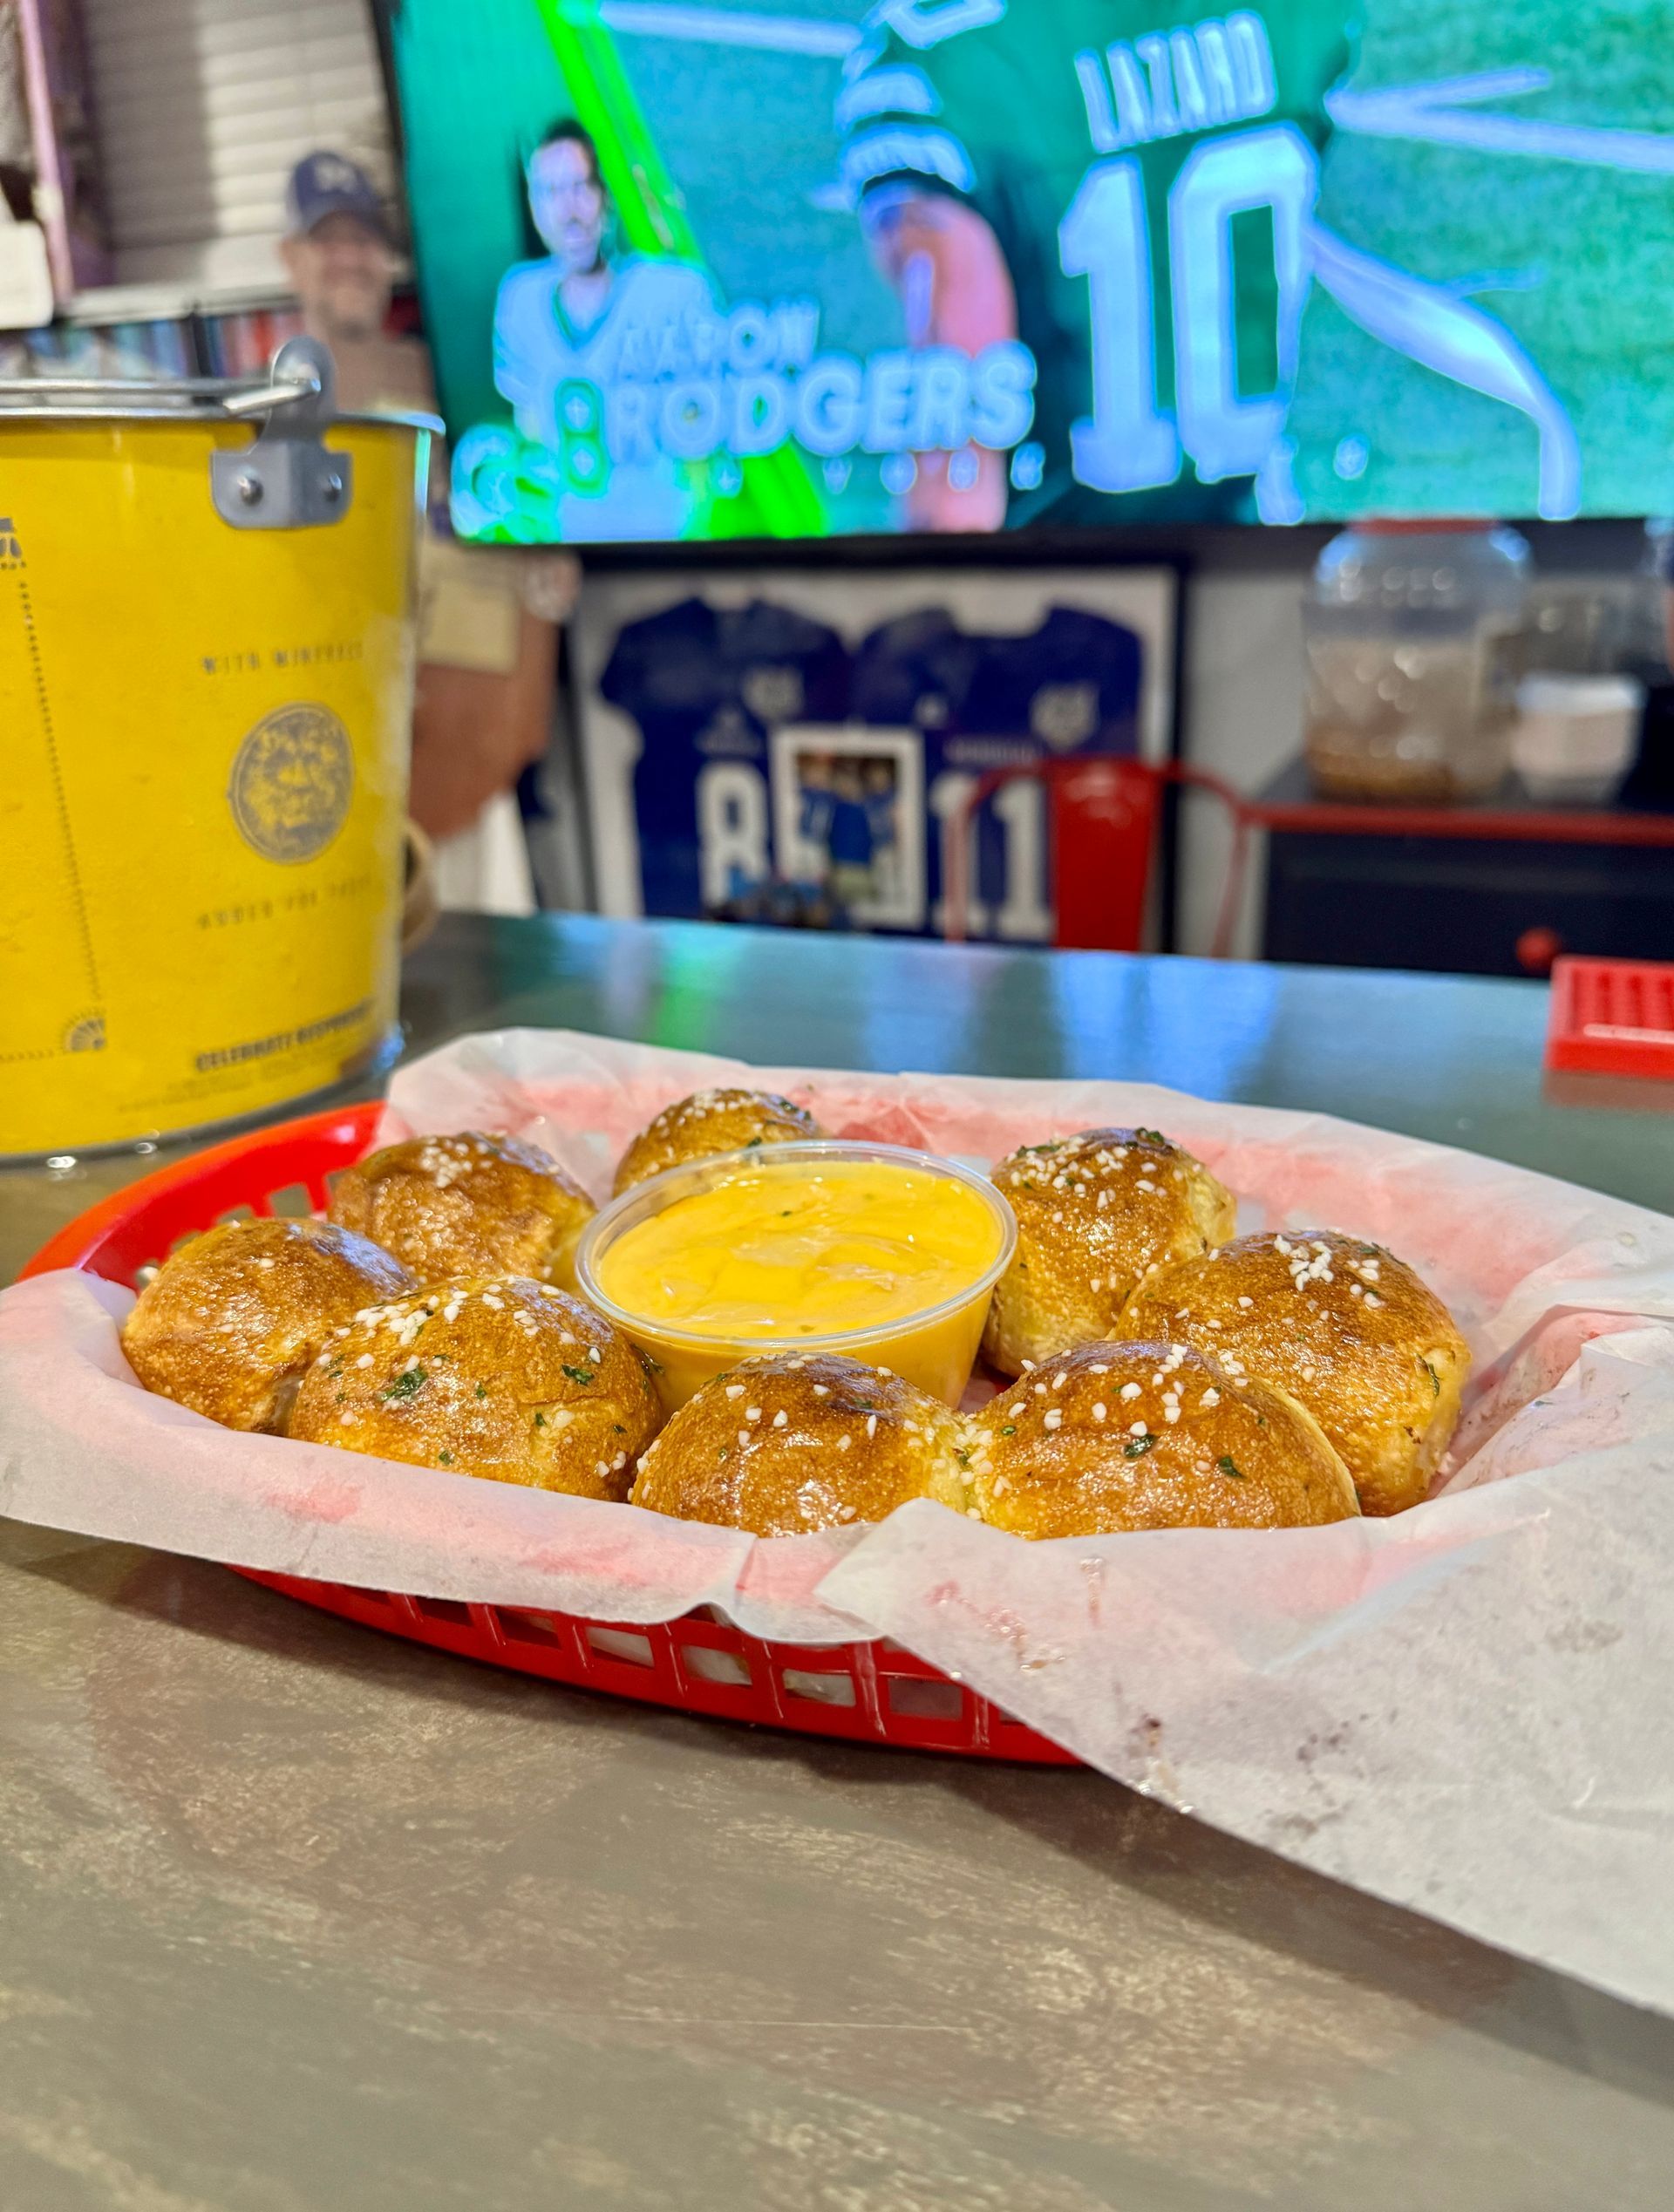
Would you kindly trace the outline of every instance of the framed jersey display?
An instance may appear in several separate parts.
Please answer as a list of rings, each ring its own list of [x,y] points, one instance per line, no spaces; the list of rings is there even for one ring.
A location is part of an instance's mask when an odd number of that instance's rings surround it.
[[[455,527],[483,541],[603,542],[1436,514],[1556,518],[1674,509],[1674,0],[1274,0],[1215,11],[1197,0],[386,0],[419,279],[452,443]]]
[[[598,903],[605,913],[736,919],[925,935],[942,934],[942,834],[986,770],[1064,754],[1111,752],[1163,759],[1173,750],[1177,577],[1171,568],[1147,567],[1085,571],[608,573],[587,578],[570,632]],[[1049,943],[1054,933],[1052,864],[1044,786],[1021,779],[1001,787],[974,817],[965,928],[971,938]]]

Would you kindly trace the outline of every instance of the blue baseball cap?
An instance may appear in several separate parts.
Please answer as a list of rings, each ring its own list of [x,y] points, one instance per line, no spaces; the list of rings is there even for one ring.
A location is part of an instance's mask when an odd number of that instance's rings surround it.
[[[332,214],[346,214],[366,224],[387,242],[393,242],[391,225],[380,194],[365,170],[348,157],[326,150],[316,151],[302,159],[292,171],[286,194],[287,227],[290,235],[307,234]]]

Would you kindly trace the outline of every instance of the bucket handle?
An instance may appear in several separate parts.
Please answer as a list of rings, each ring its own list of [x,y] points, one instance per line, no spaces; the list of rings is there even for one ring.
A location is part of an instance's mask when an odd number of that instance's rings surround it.
[[[34,412],[50,405],[54,414],[96,414],[104,419],[148,419],[174,412],[199,412],[208,407],[234,419],[267,414],[319,398],[325,390],[328,412],[336,384],[330,351],[315,340],[292,339],[278,348],[263,378],[182,378],[153,379],[72,378],[32,378],[0,381],[0,413]],[[323,358],[323,384],[318,364]]]
[[[402,954],[409,954],[429,936],[436,925],[440,909],[437,867],[432,841],[411,816],[405,821],[404,884],[401,934]]]

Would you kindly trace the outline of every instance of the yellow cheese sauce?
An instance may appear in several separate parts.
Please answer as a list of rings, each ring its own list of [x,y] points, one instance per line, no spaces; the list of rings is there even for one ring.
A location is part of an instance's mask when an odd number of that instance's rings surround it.
[[[975,1284],[999,1256],[1003,1231],[995,1213],[976,1192],[950,1176],[880,1161],[826,1160],[781,1171],[743,1172],[711,1188],[692,1193],[628,1229],[600,1256],[599,1287],[619,1307],[658,1329],[722,1338],[740,1344],[767,1338],[817,1337],[884,1327],[951,1299]]]

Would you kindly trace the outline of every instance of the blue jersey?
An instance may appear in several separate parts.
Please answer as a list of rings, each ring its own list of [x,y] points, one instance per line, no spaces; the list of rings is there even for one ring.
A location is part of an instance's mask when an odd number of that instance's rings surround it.
[[[985,771],[1071,753],[1136,753],[1143,673],[1141,641],[1122,624],[1080,609],[1053,606],[1034,630],[1019,636],[963,632],[943,609],[916,610],[873,630],[856,651],[851,696],[853,717],[876,726],[915,726],[922,735],[927,813],[925,874],[931,904],[942,895],[941,826]],[[984,911],[971,918],[972,931],[1038,942],[1051,936],[1051,922],[1045,808],[1037,786],[1011,801],[1003,792],[981,810],[977,825],[976,888]]]
[[[839,723],[847,710],[850,660],[838,634],[820,623],[766,601],[727,610],[693,596],[622,629],[599,684],[603,697],[634,719],[642,738],[633,785],[643,909],[650,915],[699,917],[772,876],[772,738],[775,729],[797,723]]]
[[[833,805],[828,850],[834,864],[869,867],[873,857],[873,841],[868,807],[863,800],[837,797]]]
[[[947,766],[982,769],[1050,754],[1074,752],[1134,752],[1143,660],[1139,639],[1123,625],[1079,609],[1053,607],[1035,630],[1018,636],[963,632],[943,609],[914,613],[873,630],[856,652],[852,695],[853,714],[869,724],[914,724],[926,733],[928,776]]]
[[[823,787],[799,786],[799,834],[809,843],[823,849],[829,846],[835,801],[833,794]]]

